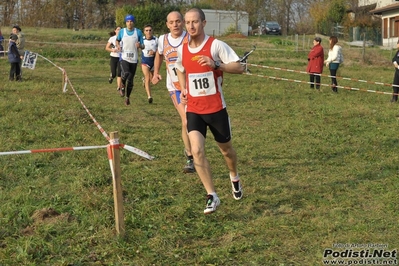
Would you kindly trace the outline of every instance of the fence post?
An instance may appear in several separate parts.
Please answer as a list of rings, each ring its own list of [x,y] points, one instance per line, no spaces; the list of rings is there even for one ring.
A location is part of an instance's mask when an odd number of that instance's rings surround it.
[[[110,132],[110,143],[108,153],[113,180],[114,209],[115,211],[115,223],[117,234],[122,237],[125,235],[124,215],[123,208],[123,200],[121,180],[120,159],[120,152],[119,145],[118,132]]]
[[[64,87],[65,89],[65,82],[66,84],[65,79],[66,79],[65,76],[65,72],[63,69],[62,74],[62,89],[64,93],[65,91]]]
[[[362,56],[363,62],[365,62],[366,56],[366,31],[363,32],[363,37],[362,52]]]

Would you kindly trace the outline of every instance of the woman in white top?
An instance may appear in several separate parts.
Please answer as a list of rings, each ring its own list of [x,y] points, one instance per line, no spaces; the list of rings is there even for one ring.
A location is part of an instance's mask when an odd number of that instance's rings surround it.
[[[337,83],[336,76],[340,63],[342,63],[343,59],[342,54],[342,47],[336,43],[338,43],[338,38],[335,36],[331,36],[329,39],[329,48],[328,57],[324,62],[329,69],[332,82],[332,89],[334,92],[338,92],[337,87]]]
[[[110,75],[109,80],[108,80],[110,84],[112,83],[114,78],[117,77],[117,86],[118,86],[117,90],[120,90],[121,86],[121,72],[119,64],[120,58],[120,52],[117,51],[116,46],[116,38],[121,28],[122,27],[116,27],[115,30],[114,30],[109,33],[110,37],[106,45],[105,50],[109,52],[110,52]]]

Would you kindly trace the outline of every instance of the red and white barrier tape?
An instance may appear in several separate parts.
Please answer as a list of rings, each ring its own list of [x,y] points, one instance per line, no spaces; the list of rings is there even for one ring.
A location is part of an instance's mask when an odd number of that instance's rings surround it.
[[[34,149],[30,150],[12,151],[4,152],[0,152],[0,156],[7,155],[11,155],[30,154],[34,153],[55,152],[70,151],[85,150],[96,149],[105,148],[109,148],[113,146],[111,143],[110,145],[92,146],[69,147],[59,148]],[[115,146],[121,147],[140,156],[150,160],[152,160],[156,157],[154,157],[141,150],[125,144],[118,144]]]
[[[387,83],[370,81],[364,80],[345,77],[327,75],[323,74],[313,74],[316,75],[323,76],[331,78],[334,77],[338,79],[340,79],[358,82],[362,82],[370,84],[387,86],[394,87],[399,87],[399,85],[396,85]],[[300,83],[312,84],[312,82],[292,79],[264,75],[258,74],[254,74],[250,72],[246,72],[248,73],[244,73],[245,75],[256,76],[264,78],[293,82]],[[391,92],[386,92],[374,90],[358,88],[354,87],[346,86],[335,86],[338,88],[349,90],[369,92],[373,93],[390,95],[394,94]],[[248,64],[248,65],[257,67],[261,68],[277,70],[297,73],[309,75],[310,73],[303,71],[294,70],[285,68],[265,66],[261,65],[253,64]],[[324,86],[331,87],[331,85],[329,84],[321,84],[319,85]]]
[[[120,144],[121,147],[140,156],[150,160],[152,160],[156,157],[154,157],[141,150],[131,146],[124,144]]]
[[[75,95],[78,99],[82,105],[85,110],[88,114],[104,137],[110,142],[112,141],[109,136],[106,132],[96,120],[77,93],[67,75],[66,70],[56,65],[55,63],[39,54],[37,55],[39,56],[47,61],[62,71],[64,83],[63,92],[67,91],[66,87],[68,83],[71,87]],[[30,150],[10,152],[0,152],[0,155],[21,154],[31,153],[44,152],[54,152],[61,151],[76,150],[89,149],[104,148],[108,146],[87,146],[85,147],[72,147],[62,148],[48,149]],[[151,156],[145,152],[141,150],[131,146],[123,144],[118,144],[118,146],[122,147],[127,150],[147,159],[151,160],[156,157]]]
[[[68,151],[83,150],[95,149],[106,148],[107,146],[108,145],[103,145],[101,146],[88,146],[74,147],[56,148],[38,149],[26,150],[18,151],[0,152],[0,156],[5,155],[27,154],[35,153],[54,152]]]

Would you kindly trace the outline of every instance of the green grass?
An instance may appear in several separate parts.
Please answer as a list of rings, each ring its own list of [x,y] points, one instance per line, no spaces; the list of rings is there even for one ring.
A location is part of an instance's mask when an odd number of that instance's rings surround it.
[[[108,84],[108,55],[104,50],[106,38],[89,48],[58,46],[54,44],[27,42],[27,49],[38,52],[65,70],[77,93],[96,120],[107,133],[118,131],[121,142],[136,147],[156,157],[152,162],[121,149],[121,165],[126,235],[125,239],[117,238],[115,231],[111,172],[105,149],[0,156],[0,265],[322,265],[322,252],[336,243],[374,243],[389,244],[388,250],[398,248],[398,172],[398,105],[389,103],[390,95],[340,89],[337,95],[324,85],[320,92],[309,89],[307,84],[265,78],[272,76],[307,81],[308,75],[248,66],[254,76],[225,74],[224,91],[232,124],[233,142],[239,157],[239,170],[244,186],[244,198],[240,201],[233,200],[226,167],[210,133],[206,146],[221,204],[217,212],[206,217],[202,213],[205,203],[205,191],[197,176],[181,173],[184,160],[179,118],[162,83],[153,87],[154,104],[149,105],[141,82],[141,70],[137,71],[136,84],[129,107],[125,107],[113,84]],[[24,69],[24,83],[8,82],[9,63],[3,58],[0,63],[1,151],[10,151],[108,144],[106,140],[82,106],[69,85],[67,93],[62,92],[61,71],[40,57],[34,70]],[[258,46],[249,63],[305,71],[307,51],[292,51],[292,45],[272,44],[269,39],[255,37],[248,39],[223,39],[241,54],[254,44]],[[390,52],[372,48],[367,50],[367,61],[363,64],[360,50],[344,46],[345,64],[340,68],[339,76],[388,83],[392,82],[393,70],[390,64]],[[339,85],[390,92],[390,87],[339,79]],[[73,43],[72,36],[80,33],[63,30],[47,30],[49,36],[60,36],[56,41]],[[33,41],[38,37],[26,28],[27,39]],[[322,77],[322,82],[329,85],[329,77]],[[88,36],[99,32],[84,32]]]

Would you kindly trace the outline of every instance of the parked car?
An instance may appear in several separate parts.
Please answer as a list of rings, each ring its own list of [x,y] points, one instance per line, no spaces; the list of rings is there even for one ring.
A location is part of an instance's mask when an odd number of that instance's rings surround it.
[[[281,35],[281,26],[277,23],[279,22],[272,21],[268,21],[270,22],[266,22],[262,30],[263,35],[264,34],[268,34]]]

